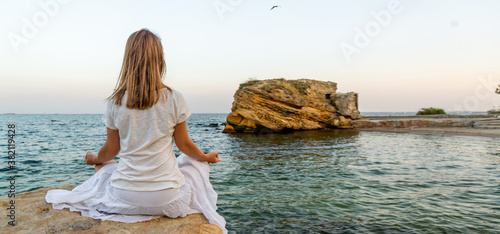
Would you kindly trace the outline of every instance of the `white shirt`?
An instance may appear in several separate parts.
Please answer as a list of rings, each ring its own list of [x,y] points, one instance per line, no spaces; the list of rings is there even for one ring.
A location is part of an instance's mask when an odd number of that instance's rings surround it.
[[[126,92],[123,98],[121,106],[115,105],[112,99],[107,104],[107,109],[103,117],[104,124],[110,129],[119,130],[120,142],[119,163],[117,168],[113,173],[110,180],[113,187],[121,189],[136,191],[154,191],[172,188],[180,188],[185,182],[183,174],[180,172],[176,158],[173,151],[173,147],[174,143],[173,139],[174,127],[178,124],[184,122],[191,114],[181,93],[175,90],[171,92],[166,88],[160,90],[167,95],[167,101],[161,99],[154,105],[150,108],[144,110],[130,109],[126,107]]]

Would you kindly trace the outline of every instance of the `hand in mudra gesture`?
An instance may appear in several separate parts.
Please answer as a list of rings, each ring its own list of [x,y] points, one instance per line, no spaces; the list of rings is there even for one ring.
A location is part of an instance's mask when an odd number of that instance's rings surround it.
[[[97,161],[97,156],[91,153],[91,151],[88,151],[85,156],[85,161],[87,165],[95,165],[100,164]]]
[[[210,152],[206,154],[207,160],[205,160],[209,163],[215,163],[220,162],[219,155],[218,157],[219,152],[217,151],[213,151],[215,152]]]

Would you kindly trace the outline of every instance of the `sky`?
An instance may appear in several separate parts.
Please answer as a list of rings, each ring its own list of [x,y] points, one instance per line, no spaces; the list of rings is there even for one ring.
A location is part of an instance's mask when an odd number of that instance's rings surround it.
[[[484,111],[500,106],[500,95],[494,93],[500,78],[500,1],[494,0],[308,0],[196,0],[182,1],[167,0],[119,1],[42,0],[34,1],[0,0],[0,113],[59,113],[64,114],[103,113],[105,109],[105,100],[113,91],[120,71],[126,40],[130,34],[142,28],[148,28],[162,38],[168,71],[163,82],[182,93],[193,113],[230,113],[233,96],[239,85],[249,79],[268,79],[275,78],[298,79],[303,78],[336,82],[339,92],[359,92],[359,108],[361,112],[414,112],[423,107],[436,107],[451,111]]]

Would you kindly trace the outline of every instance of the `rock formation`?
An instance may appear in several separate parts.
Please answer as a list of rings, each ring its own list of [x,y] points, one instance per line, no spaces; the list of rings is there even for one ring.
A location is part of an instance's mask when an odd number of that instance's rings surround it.
[[[327,128],[352,128],[351,120],[361,117],[358,110],[357,93],[352,92],[346,93],[337,93],[337,83],[326,81],[328,82],[305,79],[294,80],[276,79],[271,79],[269,80],[251,80],[241,84],[235,94],[231,112],[227,117],[227,121],[226,126],[223,132],[229,133],[236,132],[256,133],[257,132],[277,132],[295,130],[311,130]]]
[[[208,223],[207,219],[201,214],[194,214],[181,218],[172,219],[165,217],[137,223],[124,223],[108,221],[101,221],[86,217],[82,217],[79,212],[71,212],[67,209],[61,210],[57,210],[53,209],[51,204],[46,203],[45,196],[47,191],[56,188],[44,188],[32,191],[15,195],[15,208],[16,218],[15,226],[9,225],[7,221],[8,217],[3,216],[4,222],[0,226],[0,233],[66,233],[71,232],[94,233],[222,233],[222,231],[218,226]],[[10,197],[4,196],[0,198],[1,207],[7,208],[10,203]],[[75,186],[64,186],[59,189],[71,189]]]

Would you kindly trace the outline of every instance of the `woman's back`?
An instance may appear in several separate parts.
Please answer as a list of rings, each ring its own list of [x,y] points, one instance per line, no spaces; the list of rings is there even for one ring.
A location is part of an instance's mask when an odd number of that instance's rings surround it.
[[[123,104],[119,106],[110,101],[108,103],[106,112],[103,117],[104,122],[108,128],[119,130],[120,140],[120,161],[117,169],[113,174],[111,178],[111,185],[116,188],[135,191],[155,191],[165,189],[181,187],[184,183],[184,178],[178,168],[173,150],[173,139],[174,127],[179,123],[183,122],[189,117],[190,113],[182,94],[175,90],[165,88],[160,91],[168,97],[164,99],[160,99],[154,106],[143,110],[126,108]],[[126,93],[123,99],[126,100]]]

